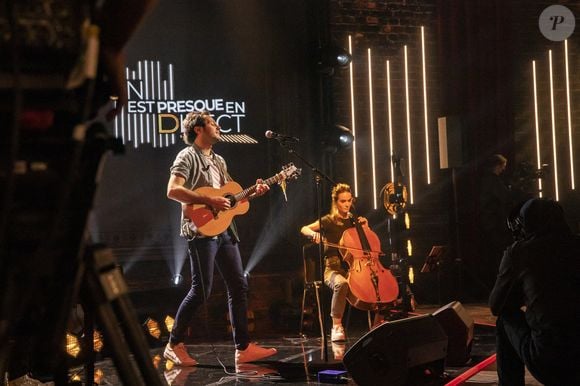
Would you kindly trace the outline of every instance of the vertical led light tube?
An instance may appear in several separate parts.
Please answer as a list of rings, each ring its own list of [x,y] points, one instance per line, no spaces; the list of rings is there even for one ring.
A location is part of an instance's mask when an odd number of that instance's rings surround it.
[[[407,45],[404,45],[404,63],[405,79],[406,117],[407,129],[408,151],[409,178],[409,190],[410,204],[414,204],[413,172],[412,161],[412,149],[411,132],[410,113],[409,90],[408,58]]]
[[[425,27],[421,26],[421,38],[422,60],[423,91],[424,113],[425,146],[426,165],[427,177],[427,183],[430,184],[431,182],[430,159],[429,138],[428,108],[427,97],[426,63],[425,50],[424,28]]]
[[[537,169],[540,170],[542,166],[541,159],[541,155],[540,151],[541,149],[540,144],[539,123],[538,112],[537,89],[536,66],[536,62],[532,60],[533,68],[533,83],[534,105],[535,128],[536,144],[536,151],[537,165]],[[538,189],[540,199],[543,195],[542,188],[542,179],[538,177]]]
[[[129,115],[127,112],[127,141],[132,141],[131,122],[131,120]],[[126,75],[125,73],[126,79],[130,79],[130,71],[128,67],[126,67]]]
[[[373,207],[376,211],[377,207],[376,176],[375,145],[374,126],[373,101],[372,73],[372,59],[371,50],[372,49],[368,48],[368,61],[369,83],[369,107],[370,121],[371,151],[372,172],[373,180]]]
[[[389,160],[390,168],[391,182],[395,182],[394,170],[393,159],[394,152],[393,143],[392,116],[391,90],[390,75],[390,63],[388,59],[386,62],[387,94],[387,102],[388,120],[389,142],[389,147],[390,155]]]
[[[153,129],[150,125],[149,113],[148,112],[145,114],[146,130],[148,134],[148,143],[151,143],[151,138],[153,138],[153,147],[156,147],[155,134]],[[144,72],[145,94],[145,99],[149,101],[149,75],[148,70],[147,61],[144,61]]]
[[[137,148],[139,143],[138,135],[138,131],[137,118],[136,114],[133,114],[133,120],[134,140],[134,148]],[[132,80],[136,80],[137,79],[136,74],[135,70],[131,71],[131,78]]]
[[[568,53],[568,49],[567,38],[564,42],[565,54],[566,88],[567,115],[568,129],[569,148],[570,166],[570,171],[571,189],[575,191],[575,179],[574,164],[573,141],[572,129],[571,108],[570,93],[569,70]]]
[[[559,184],[558,182],[559,178],[557,158],[557,147],[556,132],[555,117],[554,96],[553,75],[552,52],[553,51],[549,50],[549,68],[550,90],[551,115],[552,135],[553,157],[553,169],[555,188],[555,200],[559,202]]]
[[[161,78],[160,61],[156,61],[156,74],[157,80],[156,84],[157,88],[157,94],[158,100],[162,100],[161,89]],[[158,128],[159,136],[159,141],[160,147],[163,147],[163,136],[160,131],[161,127]],[[167,135],[165,135],[166,139],[166,145],[167,143]]]
[[[173,66],[170,62],[169,67],[169,83],[170,89],[169,96],[172,101],[174,98],[174,79],[173,70]]]
[[[353,138],[352,148],[353,166],[354,194],[356,198],[358,195],[358,175],[357,164],[356,141],[356,125],[355,114],[354,91],[353,62],[352,58],[349,65],[350,87],[351,116],[351,127]],[[349,53],[353,59],[352,48],[352,38],[350,34],[348,38]]]

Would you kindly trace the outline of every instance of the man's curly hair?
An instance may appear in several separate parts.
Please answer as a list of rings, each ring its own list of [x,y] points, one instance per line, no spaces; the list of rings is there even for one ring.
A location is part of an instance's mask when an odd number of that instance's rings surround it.
[[[196,135],[194,128],[195,126],[205,127],[205,123],[206,117],[210,117],[209,113],[205,111],[194,111],[187,114],[183,121],[183,139],[186,144],[191,145],[195,141]]]

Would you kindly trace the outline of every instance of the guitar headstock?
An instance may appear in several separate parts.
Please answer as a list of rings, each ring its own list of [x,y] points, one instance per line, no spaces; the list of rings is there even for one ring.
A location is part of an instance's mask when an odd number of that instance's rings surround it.
[[[299,175],[301,175],[302,168],[298,168],[292,163],[287,163],[289,164],[282,166],[282,170],[279,174],[281,178],[281,180],[292,179],[297,179]]]

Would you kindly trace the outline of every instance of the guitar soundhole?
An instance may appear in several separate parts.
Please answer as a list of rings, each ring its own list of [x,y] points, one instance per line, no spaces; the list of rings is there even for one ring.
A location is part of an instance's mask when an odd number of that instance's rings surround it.
[[[230,202],[230,208],[234,208],[237,202],[234,196],[235,195],[227,195],[223,197],[227,198]]]

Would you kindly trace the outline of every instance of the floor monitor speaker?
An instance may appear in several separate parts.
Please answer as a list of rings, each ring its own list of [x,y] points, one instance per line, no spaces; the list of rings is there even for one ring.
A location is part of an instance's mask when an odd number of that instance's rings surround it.
[[[440,325],[432,315],[422,315],[385,323],[369,332],[359,339],[345,354],[343,362],[350,375],[357,385],[363,386],[370,385],[387,385],[391,386],[406,385],[420,385],[430,383],[435,379],[442,377],[447,349],[447,336]]]
[[[474,329],[474,321],[459,301],[453,301],[434,312],[433,315],[448,336],[448,351],[446,360],[446,364],[452,366],[459,366],[463,365],[470,359],[471,349],[473,341]]]

